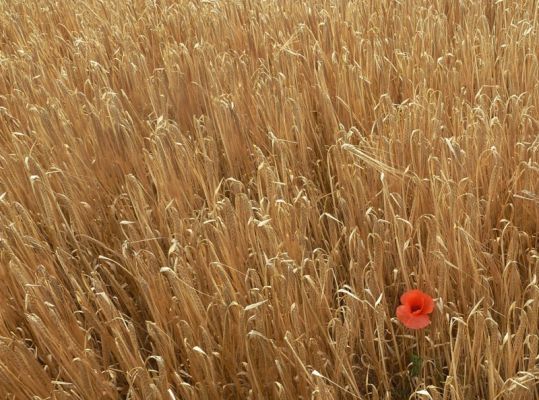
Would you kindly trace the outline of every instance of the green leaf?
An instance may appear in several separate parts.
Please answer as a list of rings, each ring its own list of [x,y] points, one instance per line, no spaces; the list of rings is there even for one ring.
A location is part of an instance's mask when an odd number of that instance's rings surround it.
[[[421,357],[419,355],[413,354],[412,354],[411,360],[411,364],[410,373],[412,377],[418,377],[421,372],[422,365],[423,361]]]

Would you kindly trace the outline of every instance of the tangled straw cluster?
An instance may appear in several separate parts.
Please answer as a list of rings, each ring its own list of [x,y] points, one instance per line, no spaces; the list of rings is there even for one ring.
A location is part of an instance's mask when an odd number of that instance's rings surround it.
[[[410,399],[539,399],[538,245],[539,219],[539,36],[537,1],[429,0],[70,0],[0,0],[0,395],[10,399]],[[401,293],[415,286],[438,299],[429,327],[414,336],[394,317]],[[432,306],[427,297],[407,294],[399,308],[400,319],[410,327],[425,326]]]

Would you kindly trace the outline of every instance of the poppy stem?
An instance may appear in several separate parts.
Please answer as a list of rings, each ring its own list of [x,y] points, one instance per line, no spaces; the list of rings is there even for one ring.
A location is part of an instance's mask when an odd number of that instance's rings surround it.
[[[425,332],[423,331],[419,331],[417,332],[416,333],[416,341],[417,345],[416,352],[418,352],[412,356],[418,357],[417,358],[417,373],[416,377],[422,375],[423,364],[426,357],[425,348]]]

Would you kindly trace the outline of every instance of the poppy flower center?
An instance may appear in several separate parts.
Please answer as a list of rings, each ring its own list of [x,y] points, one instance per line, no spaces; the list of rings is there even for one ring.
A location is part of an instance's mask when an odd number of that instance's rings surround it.
[[[420,311],[422,309],[422,305],[420,304],[415,304],[411,305],[411,312],[414,313]]]

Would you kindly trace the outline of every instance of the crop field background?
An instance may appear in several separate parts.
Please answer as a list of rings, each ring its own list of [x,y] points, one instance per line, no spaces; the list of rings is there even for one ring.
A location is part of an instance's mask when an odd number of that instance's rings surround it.
[[[539,399],[539,3],[534,0],[205,0],[0,0],[0,399],[288,399],[445,399],[532,400]],[[408,330],[394,315],[402,293],[417,288],[434,297],[435,306],[428,328]]]

